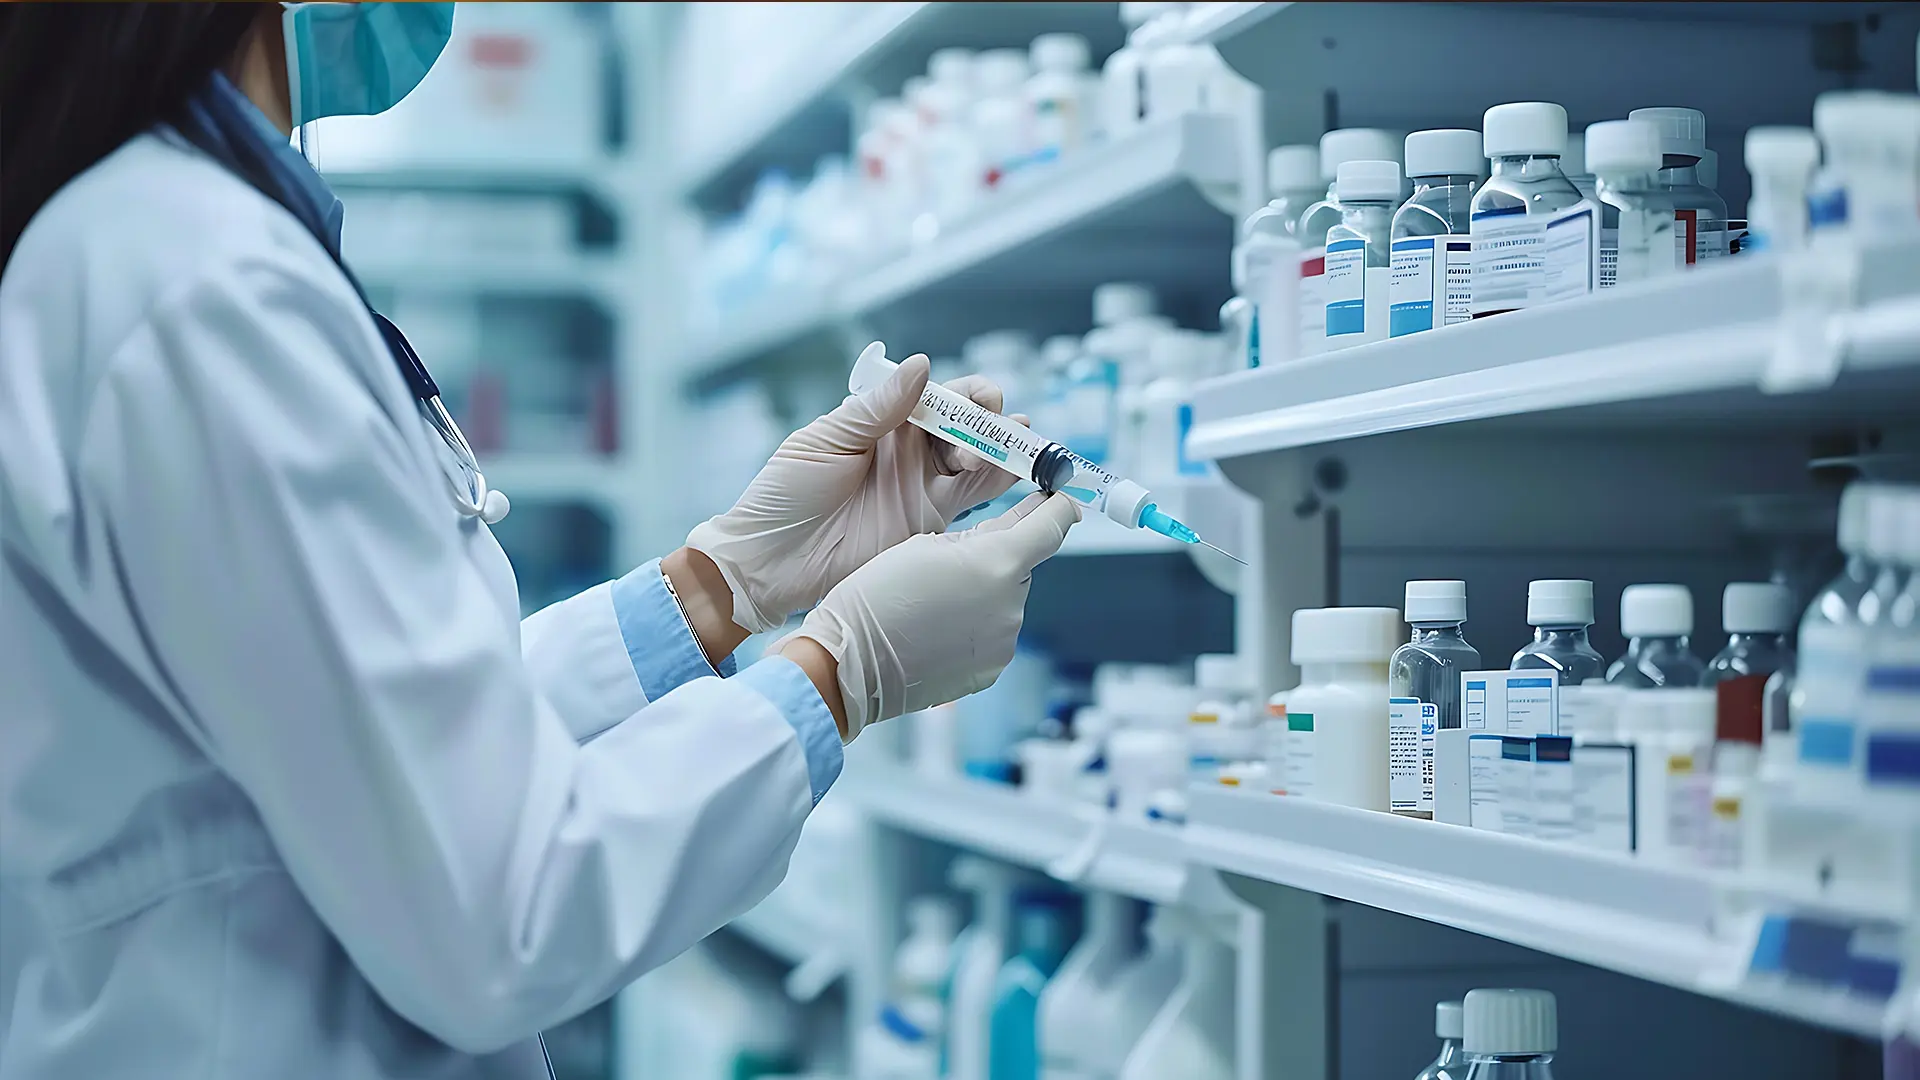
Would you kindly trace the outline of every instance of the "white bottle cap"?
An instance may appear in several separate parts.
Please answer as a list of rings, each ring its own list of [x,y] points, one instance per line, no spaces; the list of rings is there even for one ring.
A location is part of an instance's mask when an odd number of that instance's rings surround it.
[[[1321,189],[1325,186],[1320,171],[1318,148],[1310,145],[1279,146],[1269,151],[1267,159],[1267,180],[1270,196],[1277,196],[1283,192]]]
[[[1706,122],[1704,114],[1698,110],[1681,107],[1654,107],[1631,110],[1628,116],[1628,120],[1639,120],[1653,123],[1660,131],[1663,154],[1699,158],[1705,148]]]
[[[1819,163],[1820,149],[1818,138],[1810,128],[1783,126],[1757,126],[1749,129],[1745,137],[1744,160],[1749,173],[1754,175],[1775,174],[1791,177],[1804,186]]]
[[[1409,177],[1453,175],[1479,175],[1485,161],[1480,133],[1469,129],[1435,129],[1410,133],[1404,141],[1405,174]]]
[[[1791,591],[1784,586],[1770,582],[1737,582],[1728,584],[1723,592],[1722,619],[1723,629],[1730,634],[1784,634],[1792,628],[1794,617]]]
[[[1143,283],[1115,282],[1096,286],[1093,292],[1093,321],[1096,326],[1106,327],[1131,319],[1154,314],[1156,307],[1155,299],[1151,288]]]
[[[1470,1055],[1519,1055],[1552,1053],[1557,1048],[1557,1020],[1556,999],[1550,991],[1525,989],[1474,989],[1467,994],[1463,1004],[1464,1050]]]
[[[1558,104],[1542,102],[1520,102],[1499,105],[1488,109],[1483,116],[1484,151],[1489,158],[1528,155],[1560,156],[1564,151],[1567,139],[1567,119],[1565,109]]]
[[[1462,1038],[1464,1033],[1464,1007],[1462,1001],[1445,1001],[1436,1004],[1435,1033],[1439,1038],[1458,1040]]]
[[[1104,512],[1107,517],[1129,528],[1139,528],[1142,509],[1152,501],[1151,492],[1130,479],[1119,479],[1109,490]]]
[[[1251,690],[1251,680],[1246,665],[1240,656],[1232,654],[1203,654],[1195,658],[1195,685],[1206,690],[1243,691]]]
[[[1411,624],[1436,623],[1461,623],[1467,619],[1466,582],[1458,580],[1416,580],[1405,583],[1405,620]]]
[[[1046,339],[1041,345],[1041,354],[1043,366],[1050,368],[1062,367],[1072,362],[1081,353],[1081,339],[1075,335],[1054,335]]]
[[[1696,168],[1698,182],[1710,190],[1717,189],[1718,171],[1718,153],[1710,148],[1702,148],[1700,160]]]
[[[1401,168],[1395,161],[1359,160],[1344,162],[1338,167],[1336,183],[1336,198],[1342,202],[1389,202],[1397,200],[1401,191]]]
[[[1566,145],[1560,157],[1562,172],[1569,177],[1592,175],[1587,163],[1586,144],[1585,133],[1570,131],[1567,137]]]
[[[1871,491],[1866,510],[1867,523],[1865,553],[1877,562],[1884,563],[1902,561],[1903,536],[1902,489],[1877,484]]]
[[[1323,663],[1385,663],[1399,645],[1400,612],[1390,608],[1357,608],[1296,609],[1292,619],[1291,660],[1296,665]]]
[[[1030,44],[1030,56],[1033,67],[1040,71],[1055,73],[1075,73],[1088,68],[1090,51],[1087,39],[1077,34],[1065,33],[1048,33],[1036,37]]]
[[[1368,160],[1382,160],[1399,161],[1403,141],[1393,133],[1380,129],[1348,128],[1328,132],[1322,135],[1319,142],[1319,161],[1321,182],[1331,184],[1336,181],[1339,166],[1347,161]]]
[[[1627,637],[1673,637],[1691,634],[1694,621],[1693,602],[1690,591],[1685,586],[1674,584],[1637,584],[1626,587],[1621,596],[1621,633]]]
[[[1580,579],[1545,579],[1530,582],[1528,589],[1527,617],[1529,625],[1536,627],[1589,627],[1594,621],[1593,590],[1592,581]]]
[[[974,53],[970,49],[955,47],[938,49],[931,55],[928,65],[928,75],[935,84],[952,87],[965,92],[971,92],[974,66]]]
[[[1824,92],[1816,96],[1813,109],[1813,127],[1830,158],[1837,143],[1856,143],[1873,138],[1884,117],[1885,93],[1872,90],[1837,90]]]
[[[1030,70],[1026,53],[1018,49],[994,49],[981,52],[975,58],[973,77],[978,92],[984,97],[1017,93],[1028,77]]]
[[[1837,529],[1837,545],[1840,551],[1851,556],[1865,553],[1867,539],[1868,519],[1867,512],[1874,486],[1868,482],[1856,481],[1844,489],[1839,505]]]
[[[1632,120],[1616,120],[1597,123],[1587,127],[1585,143],[1586,168],[1595,174],[1634,174],[1655,172],[1661,168],[1664,155],[1660,133],[1657,127],[1649,122]]]

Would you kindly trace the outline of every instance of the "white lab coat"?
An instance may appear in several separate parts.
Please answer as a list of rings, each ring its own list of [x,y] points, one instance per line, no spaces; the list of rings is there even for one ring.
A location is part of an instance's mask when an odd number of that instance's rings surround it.
[[[757,902],[777,881],[817,793],[783,696],[804,676],[784,660],[767,660],[734,678],[702,677],[648,702],[604,584],[521,622],[512,570],[486,527],[458,516],[445,491],[438,448],[363,306],[321,247],[291,216],[224,169],[167,136],[139,136],[56,195],[29,227],[0,286],[0,941],[0,1079],[543,1077],[534,1034],[591,1006]]]

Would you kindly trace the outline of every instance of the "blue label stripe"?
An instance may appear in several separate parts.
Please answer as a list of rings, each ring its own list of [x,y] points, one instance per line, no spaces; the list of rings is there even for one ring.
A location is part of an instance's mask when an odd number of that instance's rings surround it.
[[[1398,337],[1434,329],[1433,305],[1431,299],[1392,304],[1389,311],[1389,332],[1391,337]]]
[[[1395,252],[1434,248],[1435,240],[1431,237],[1423,238],[1409,238],[1392,242],[1390,250]]]
[[[1329,255],[1342,252],[1364,250],[1366,241],[1359,239],[1345,239],[1331,242],[1326,246],[1326,251]]]
[[[1893,733],[1875,732],[1867,735],[1865,751],[1865,765],[1866,777],[1869,784],[1893,784],[1903,786],[1920,786],[1920,733]]]
[[[1328,337],[1363,333],[1365,329],[1365,303],[1362,299],[1333,302],[1326,305],[1326,333]]]
[[[1866,682],[1868,690],[1902,693],[1913,693],[1920,694],[1920,667],[1900,667],[1884,666],[1870,669],[1867,675]]]
[[[1845,766],[1851,763],[1854,753],[1855,725],[1849,721],[1818,718],[1810,718],[1800,721],[1800,761],[1810,763],[1839,766]]]
[[[1513,679],[1508,682],[1509,688],[1545,688],[1553,686],[1556,679],[1548,678],[1528,678],[1524,679]]]
[[[1523,215],[1527,212],[1527,208],[1523,206],[1510,207],[1490,209],[1472,213],[1471,220],[1476,221],[1494,218]]]

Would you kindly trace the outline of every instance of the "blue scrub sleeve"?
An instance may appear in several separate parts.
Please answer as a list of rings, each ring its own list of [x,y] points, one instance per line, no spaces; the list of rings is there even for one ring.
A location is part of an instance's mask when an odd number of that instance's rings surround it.
[[[732,657],[723,659],[717,670],[709,664],[694,633],[666,585],[658,558],[643,564],[616,581],[611,585],[611,597],[622,638],[647,701],[657,701],[678,687],[699,678],[717,675],[730,678],[738,668]]]
[[[764,659],[741,671],[736,680],[750,686],[778,707],[798,738],[807,761],[812,801],[816,806],[840,775],[843,763],[843,747],[838,727],[829,709],[811,680],[799,666],[786,658],[777,656]]]

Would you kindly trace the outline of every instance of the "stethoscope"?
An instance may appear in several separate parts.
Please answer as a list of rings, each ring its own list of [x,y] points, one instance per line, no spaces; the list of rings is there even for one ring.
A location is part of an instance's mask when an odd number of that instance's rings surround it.
[[[511,504],[503,492],[489,488],[473,451],[460,428],[443,404],[438,386],[416,352],[396,325],[383,315],[369,309],[425,418],[452,453],[457,471],[443,469],[452,502],[462,516],[478,518],[489,525],[496,524],[508,514]]]

